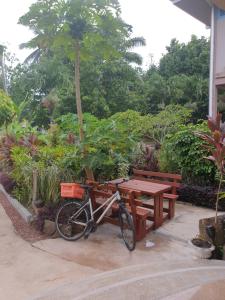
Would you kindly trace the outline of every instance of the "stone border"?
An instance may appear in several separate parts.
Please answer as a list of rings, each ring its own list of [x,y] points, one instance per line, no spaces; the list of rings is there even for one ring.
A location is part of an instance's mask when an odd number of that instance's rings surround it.
[[[26,223],[31,223],[34,219],[33,215],[16,199],[11,197],[6,191],[2,185],[0,183],[0,192],[2,192],[6,198],[10,203],[16,210]]]

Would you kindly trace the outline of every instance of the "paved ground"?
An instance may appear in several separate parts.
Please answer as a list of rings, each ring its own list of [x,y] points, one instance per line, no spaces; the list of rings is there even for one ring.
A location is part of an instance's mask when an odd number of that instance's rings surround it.
[[[66,242],[62,239],[52,240],[53,239],[44,240],[34,243],[33,246],[37,248],[53,254],[65,259],[103,271],[106,271],[131,265],[140,264],[144,264],[149,261],[159,261],[193,259],[193,252],[188,245],[187,241],[196,235],[198,231],[198,219],[205,217],[210,217],[214,215],[213,211],[209,209],[199,208],[188,205],[177,204],[176,211],[176,217],[172,220],[167,222],[155,232],[150,233],[146,238],[138,243],[135,252],[129,253],[126,249],[120,236],[120,228],[107,224],[100,226],[94,234],[90,236],[88,240],[81,240],[74,242]],[[145,243],[149,240],[153,242],[155,246],[148,248]]]
[[[30,244],[19,237],[15,232],[11,222],[6,215],[4,210],[0,204],[0,299],[5,300],[21,300],[28,299],[33,295],[44,289],[56,287],[59,283],[62,284],[65,282],[74,282],[98,272],[97,270],[83,265],[69,262],[46,252],[36,249]]]
[[[155,243],[154,247],[146,248],[146,240],[137,244],[137,250],[132,253],[128,252],[119,236],[119,228],[109,225],[104,225],[87,240],[82,240],[70,243],[66,242],[61,239],[40,241],[32,244],[24,241],[15,233],[11,222],[6,215],[4,210],[0,204],[0,299],[15,300],[32,299],[45,294],[48,290],[50,295],[60,287],[61,293],[68,286],[73,288],[75,284],[79,287],[79,281],[88,280],[97,274],[101,275],[103,271],[108,271],[115,270],[119,272],[124,272],[124,267],[137,268],[134,274],[139,272],[143,272],[145,265],[149,266],[146,271],[150,270],[154,270],[154,274],[167,265],[167,271],[176,267],[175,265],[167,264],[175,262],[177,267],[192,264],[197,265],[193,259],[193,253],[186,243],[186,239],[190,238],[197,233],[198,218],[211,216],[215,213],[210,210],[190,207],[178,204],[176,218],[166,224],[155,233],[149,234],[147,238]],[[221,276],[221,270],[220,271],[210,270],[207,278],[215,277],[217,273]],[[195,273],[199,278],[204,279],[202,273]],[[54,297],[45,297],[40,299],[57,299]],[[126,276],[130,276],[133,272],[126,272]],[[156,283],[153,288],[159,288]],[[62,295],[60,299],[67,299]],[[77,299],[73,297],[68,299]],[[177,282],[177,279],[172,283]]]
[[[190,289],[184,291],[165,298],[164,300],[215,300],[221,300],[225,299],[225,280],[218,280],[218,281],[196,286]]]

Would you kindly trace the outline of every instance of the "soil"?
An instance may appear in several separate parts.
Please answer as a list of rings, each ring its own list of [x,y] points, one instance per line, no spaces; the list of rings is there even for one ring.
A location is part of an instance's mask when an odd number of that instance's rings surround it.
[[[5,210],[6,213],[11,220],[16,232],[17,233],[25,240],[29,242],[34,242],[45,239],[48,237],[37,231],[33,225],[26,223],[20,215],[16,210],[9,202],[4,195],[0,191],[0,205],[2,205]]]
[[[192,239],[192,243],[196,246],[202,248],[210,248],[211,246],[211,244],[207,241],[200,239]]]

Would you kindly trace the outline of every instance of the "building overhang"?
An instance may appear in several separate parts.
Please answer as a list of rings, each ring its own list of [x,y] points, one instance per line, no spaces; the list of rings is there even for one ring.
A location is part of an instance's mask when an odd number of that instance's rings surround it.
[[[195,18],[204,23],[205,25],[210,26],[211,24],[211,13],[212,1],[202,0],[170,0],[172,3]],[[216,0],[214,1],[218,1],[220,0]],[[224,1],[225,0],[221,1],[224,2]]]

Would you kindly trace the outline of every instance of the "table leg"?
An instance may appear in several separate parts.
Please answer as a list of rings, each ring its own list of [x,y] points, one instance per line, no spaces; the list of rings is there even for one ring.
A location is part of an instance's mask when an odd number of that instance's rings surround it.
[[[159,219],[160,221],[159,220],[160,225],[159,225],[160,227],[163,223],[163,194],[159,195]]]
[[[161,195],[156,195],[158,196],[154,196],[154,229],[156,229],[162,225],[163,223],[163,196]]]

